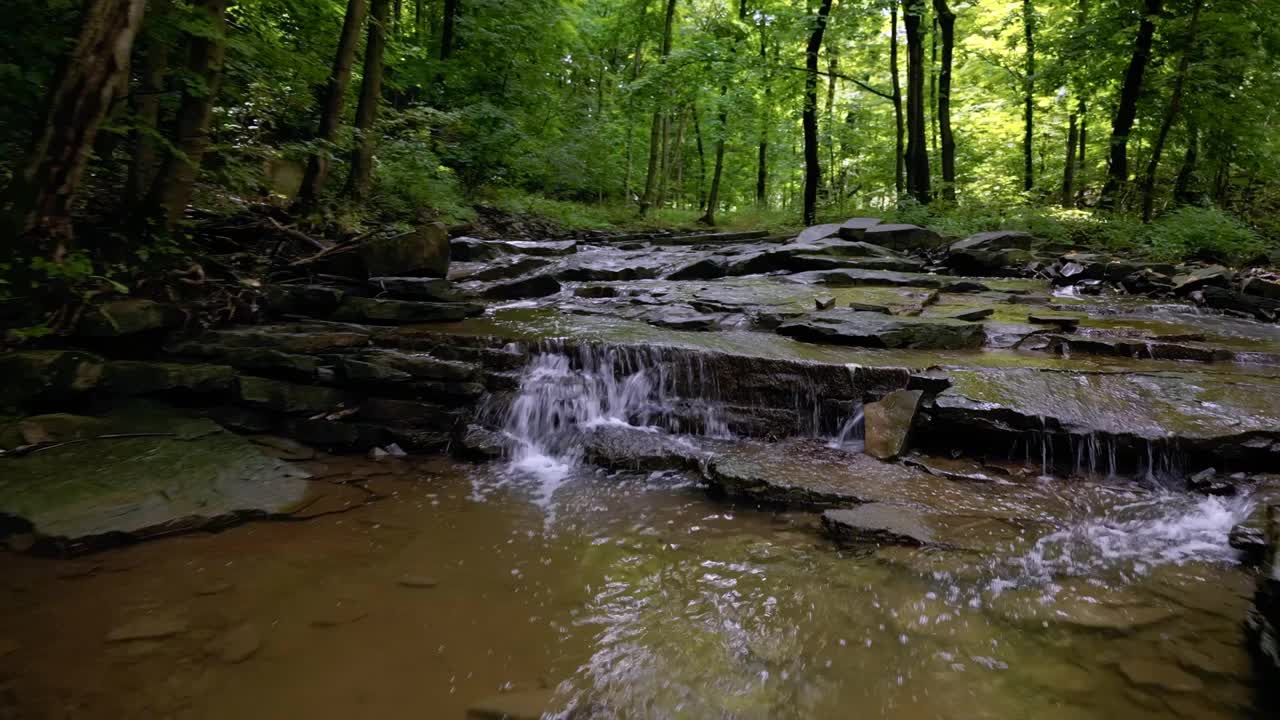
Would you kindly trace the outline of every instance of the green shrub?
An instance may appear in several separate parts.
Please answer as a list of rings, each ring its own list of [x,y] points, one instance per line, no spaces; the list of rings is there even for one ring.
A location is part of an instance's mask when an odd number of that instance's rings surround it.
[[[1165,260],[1176,260],[1194,257],[1230,263],[1244,263],[1265,252],[1266,246],[1258,234],[1238,219],[1216,208],[1193,207],[1187,206],[1162,216],[1142,230],[1139,239],[1140,249],[1153,258]]]

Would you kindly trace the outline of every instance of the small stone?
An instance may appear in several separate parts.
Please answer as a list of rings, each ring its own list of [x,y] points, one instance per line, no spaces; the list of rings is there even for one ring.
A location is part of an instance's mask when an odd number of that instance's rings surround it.
[[[919,390],[897,390],[887,395],[880,401],[867,404],[864,408],[865,435],[866,439],[865,447],[867,453],[881,459],[890,459],[898,456],[906,449],[910,430],[923,393]]]
[[[374,447],[369,450],[368,455],[369,459],[380,462],[389,458],[391,454],[379,447]]]
[[[834,297],[828,297],[824,298],[815,298],[815,308],[818,310],[827,310],[834,307],[836,300]]]
[[[223,580],[206,579],[197,583],[193,590],[196,595],[201,596],[209,596],[218,595],[226,592],[234,587],[231,583]]]
[[[1079,316],[1047,314],[1028,314],[1028,321],[1033,324],[1054,326],[1064,331],[1073,331],[1079,326],[1080,320]]]
[[[398,584],[404,587],[424,589],[427,588],[433,588],[438,585],[438,581],[432,577],[411,574],[407,574],[399,577]]]
[[[950,319],[972,322],[981,320],[991,316],[995,311],[990,308],[979,308],[944,316]]]
[[[1203,689],[1203,682],[1196,677],[1180,669],[1174,664],[1153,659],[1143,658],[1124,659],[1120,664],[1120,670],[1131,683],[1140,687],[1151,688],[1172,692],[1197,692]]]
[[[259,649],[261,645],[260,636],[255,626],[249,623],[244,623],[226,632],[212,643],[208,647],[210,654],[218,656],[226,663],[235,664],[245,661],[254,655]]]
[[[367,611],[352,604],[339,601],[330,606],[319,611],[311,621],[312,626],[318,628],[330,628],[353,623],[367,616]]]
[[[467,709],[467,720],[538,720],[543,717],[554,713],[558,708],[553,689],[503,693],[478,701]]]
[[[164,638],[183,633],[189,628],[186,620],[176,617],[160,615],[154,615],[140,618],[116,627],[107,634],[106,642],[120,642]]]
[[[386,446],[385,450],[391,457],[406,457],[407,453],[396,443],[392,443]]]

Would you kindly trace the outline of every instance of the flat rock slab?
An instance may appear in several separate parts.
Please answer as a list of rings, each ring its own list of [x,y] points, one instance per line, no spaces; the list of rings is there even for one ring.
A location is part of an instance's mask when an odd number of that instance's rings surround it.
[[[1197,440],[1247,438],[1250,433],[1280,434],[1280,379],[1257,376],[1222,376],[1206,373],[1065,372],[1019,368],[1015,369],[954,370],[947,372],[953,385],[934,399],[934,417],[996,429],[1066,431],[1074,434],[1101,433],[1156,439],[1175,438]]]
[[[450,302],[458,299],[458,294],[452,282],[441,278],[405,277],[373,277],[368,280],[369,287],[376,293],[384,293],[392,298],[440,302]]]
[[[808,342],[878,348],[954,349],[977,348],[984,342],[985,335],[981,324],[945,319],[892,317],[880,313],[838,309],[813,314],[798,320],[782,324],[775,331],[779,334]]]
[[[184,633],[189,628],[189,623],[184,619],[179,617],[166,615],[147,615],[126,622],[113,628],[105,638],[107,642],[123,642],[161,639]]]
[[[74,546],[121,535],[138,538],[228,523],[242,517],[284,514],[306,498],[309,485],[307,472],[263,453],[251,441],[224,431],[211,421],[174,417],[169,427],[177,437],[141,437],[95,440],[56,446],[20,457],[0,459],[0,508],[29,522],[38,536]]]
[[[822,526],[824,531],[838,542],[850,544],[869,543],[893,545],[922,546],[935,543],[935,534],[921,512],[910,507],[885,503],[869,503],[853,508],[826,510],[822,516]]]
[[[333,320],[345,322],[380,324],[404,324],[457,321],[483,313],[484,306],[473,303],[455,302],[449,303],[351,297],[346,297],[332,315]]]

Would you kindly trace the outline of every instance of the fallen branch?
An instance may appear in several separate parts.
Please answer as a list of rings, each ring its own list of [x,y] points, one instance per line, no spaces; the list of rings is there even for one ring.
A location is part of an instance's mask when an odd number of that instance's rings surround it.
[[[315,239],[304,233],[293,228],[282,225],[273,218],[268,218],[271,224],[280,232],[285,234],[290,237],[307,243],[319,249],[324,250],[332,248],[332,244]]]

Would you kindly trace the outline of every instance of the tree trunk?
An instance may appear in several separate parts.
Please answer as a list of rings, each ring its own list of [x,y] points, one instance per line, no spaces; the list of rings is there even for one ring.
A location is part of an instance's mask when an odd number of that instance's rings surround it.
[[[325,144],[333,144],[342,116],[349,82],[360,35],[367,9],[367,0],[348,0],[345,17],[333,66],[324,95],[316,139]],[[309,160],[298,195],[298,205],[303,208],[313,207],[320,195],[327,178],[329,163],[328,149],[320,148]]]
[[[452,56],[456,46],[456,22],[461,10],[461,0],[443,0],[439,56],[442,66],[448,62]],[[443,106],[446,99],[445,76],[443,66],[434,79],[434,84],[437,104]]]
[[[1060,198],[1060,205],[1064,208],[1074,207],[1074,184],[1078,135],[1078,116],[1074,112],[1069,115],[1067,139],[1062,188]]]
[[[1076,207],[1083,207],[1085,202],[1086,180],[1086,156],[1088,133],[1087,102],[1082,98],[1078,104],[1077,113],[1079,120],[1079,129],[1077,167],[1075,175],[1076,195],[1075,199]]]
[[[1162,0],[1144,0],[1144,9],[1135,40],[1134,50],[1124,78],[1117,110],[1113,120],[1108,159],[1107,179],[1101,194],[1099,205],[1104,208],[1114,208],[1117,203],[1117,195],[1128,182],[1129,174],[1127,152],[1127,143],[1135,121],[1144,75],[1150,59],[1155,29],[1154,18],[1162,11]]]
[[[1197,168],[1198,162],[1199,136],[1198,125],[1189,117],[1187,124],[1188,139],[1183,161],[1176,179],[1173,194],[1174,202],[1180,205],[1199,205],[1204,203],[1204,194],[1199,182]]]
[[[363,75],[355,119],[356,143],[351,155],[346,195],[355,202],[367,198],[371,183],[373,154],[375,143],[374,129],[380,105],[383,70],[383,59],[386,43],[386,34],[390,0],[372,0],[371,5],[363,67]]]
[[[225,14],[229,0],[206,0],[201,4],[212,29],[208,33],[192,34],[189,46],[188,75],[199,80],[184,91],[177,118],[174,143],[180,154],[168,154],[151,190],[152,205],[160,212],[165,229],[173,229],[182,218],[191,197],[203,157],[209,142],[209,129],[213,106],[220,88],[226,48],[226,29]]]
[[[672,178],[675,189],[675,206],[679,207],[684,195],[683,173],[684,169],[684,146],[685,130],[688,113],[682,107],[676,127],[676,134],[674,146],[672,150],[672,160],[670,164],[674,169]]]
[[[706,163],[704,145],[700,128],[700,122],[696,105],[693,105],[692,111],[699,164],[698,197],[698,207],[700,211],[705,208],[705,193]]]
[[[21,164],[17,166],[4,200],[8,237],[24,237],[31,243],[14,249],[29,259],[37,254],[61,261],[72,238],[71,211],[99,126],[114,98],[126,88],[132,46],[146,5],[142,0],[85,0],[77,43],[50,85],[44,113]]]
[[[1023,181],[1024,191],[1031,191],[1034,186],[1033,153],[1034,135],[1034,92],[1036,68],[1035,63],[1035,46],[1034,42],[1035,12],[1032,0],[1023,0],[1023,22],[1025,43],[1024,64],[1024,125],[1023,148],[1024,164]]]
[[[907,139],[906,161],[907,192],[921,204],[927,204],[931,197],[926,131],[924,115],[924,57],[922,19],[924,9],[923,0],[903,0],[904,20],[908,46]]]
[[[718,131],[712,180],[704,214],[698,221],[709,226],[715,226],[715,216],[718,206],[723,167],[727,129],[727,117],[726,98],[728,87],[722,85],[720,99],[720,109],[717,116]]]
[[[806,50],[806,73],[804,103],[802,117],[804,143],[805,177],[803,204],[803,222],[807,225],[816,224],[816,204],[818,187],[821,181],[821,172],[819,161],[817,117],[817,94],[818,56],[833,0],[821,0],[813,29],[809,37]]]
[[[943,190],[943,197],[953,204],[956,200],[955,144],[951,124],[950,106],[952,69],[954,45],[954,28],[956,16],[948,7],[946,0],[932,0],[938,20],[942,37],[942,57],[938,83],[938,100],[937,113],[940,135]]]
[[[166,80],[169,68],[169,46],[153,33],[145,36],[144,58],[139,87],[134,99],[134,110],[136,128],[133,132],[133,151],[126,183],[124,205],[128,212],[135,213],[139,211],[154,178],[158,163],[159,151],[157,144],[161,99],[166,87]],[[158,17],[167,16],[168,2],[157,2],[153,7],[151,19],[153,23]]]
[[[827,196],[828,200],[836,195],[835,181],[836,177],[833,171],[836,165],[834,110],[838,71],[838,57],[833,43],[827,43],[827,59],[828,83],[826,99],[824,110],[826,129],[825,135],[827,150],[827,162],[829,170],[827,180]]]
[[[897,33],[898,23],[897,0],[892,0],[890,18],[891,22],[890,67],[892,94],[895,116],[895,182],[896,200],[900,201],[905,189],[904,176],[905,153],[904,148],[904,116],[898,59],[898,37]]]
[[[929,97],[928,107],[930,116],[929,118],[931,150],[934,155],[938,154],[939,134],[937,107],[938,61],[939,50],[938,46],[939,20],[936,11],[932,21],[932,29],[930,33]]]
[[[761,117],[761,124],[758,143],[755,199],[757,207],[764,208],[768,207],[767,190],[768,172],[767,168],[768,152],[768,137],[772,106],[772,74],[768,67],[766,24],[760,23],[760,62],[765,67],[764,80],[765,86],[764,90],[765,100],[764,107]]]
[[[1194,50],[1203,0],[1195,0],[1187,31],[1186,41],[1175,76],[1175,80],[1168,106],[1157,135],[1146,170],[1143,186],[1143,206],[1142,215],[1144,223],[1150,223],[1153,214],[1156,177],[1159,164],[1168,135],[1180,111],[1185,82]]]
[[[664,113],[662,122],[661,145],[658,175],[658,188],[655,206],[660,210],[664,207],[667,189],[667,180],[670,167],[670,154],[671,117]]]
[[[655,108],[650,140],[649,161],[645,185],[645,194],[641,202],[639,212],[641,216],[645,215],[648,209],[655,203],[658,184],[658,178],[657,174],[661,169],[658,149],[655,144],[661,142],[662,116],[661,102],[659,108]],[[671,50],[673,25],[676,0],[667,0],[664,18],[664,25],[659,63],[664,65]]]

